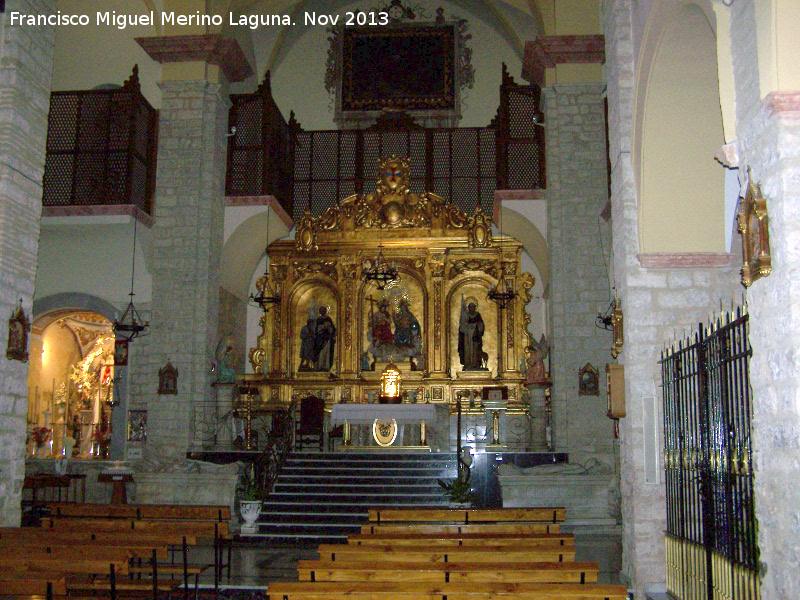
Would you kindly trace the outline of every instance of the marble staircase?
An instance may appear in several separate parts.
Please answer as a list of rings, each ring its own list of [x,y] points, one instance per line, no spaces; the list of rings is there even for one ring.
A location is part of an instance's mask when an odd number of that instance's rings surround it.
[[[361,525],[367,522],[369,507],[448,506],[437,479],[453,479],[456,475],[456,453],[421,453],[382,451],[373,450],[330,453],[295,452],[287,460],[276,481],[271,494],[264,502],[256,533],[248,534],[249,538],[307,546],[323,543],[343,543],[348,535],[359,532]]]

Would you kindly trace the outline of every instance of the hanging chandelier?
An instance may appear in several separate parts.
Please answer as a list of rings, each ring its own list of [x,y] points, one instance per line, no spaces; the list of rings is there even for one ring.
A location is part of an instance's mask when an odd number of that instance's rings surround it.
[[[378,254],[376,258],[369,267],[364,269],[364,279],[369,282],[370,281],[374,282],[378,290],[382,290],[390,283],[399,279],[398,271],[394,266],[389,264],[386,260],[383,254],[381,245],[379,245]]]
[[[502,247],[500,247],[500,273],[497,284],[490,289],[487,295],[488,299],[496,303],[500,309],[504,309],[510,305],[517,296],[513,286],[506,277],[505,266],[502,255]],[[500,239],[502,236],[502,208],[500,206],[498,224],[498,245],[501,244]]]
[[[265,313],[269,311],[272,306],[280,303],[280,297],[271,287],[269,281],[269,259],[267,250],[269,243],[269,230],[271,207],[267,208],[267,223],[266,232],[267,230],[265,253],[265,270],[264,274],[256,283],[256,293],[249,295],[248,301],[251,306],[259,307]]]
[[[133,249],[133,253],[131,275],[131,290],[129,294],[130,300],[128,305],[120,318],[113,321],[112,328],[116,338],[127,340],[129,342],[136,338],[145,336],[150,333],[148,321],[143,321],[134,305],[133,299],[135,295],[133,291],[134,284],[135,268],[137,220],[134,215]]]
[[[512,284],[506,279],[505,268],[501,262],[501,269],[498,283],[490,289],[487,295],[488,299],[496,303],[502,309],[504,309],[513,302],[517,295],[513,288]]]

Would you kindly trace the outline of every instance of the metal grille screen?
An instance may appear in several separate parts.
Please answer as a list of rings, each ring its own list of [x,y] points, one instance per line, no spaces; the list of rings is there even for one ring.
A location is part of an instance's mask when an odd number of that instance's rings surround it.
[[[135,71],[123,88],[110,90],[55,92],[51,94],[43,187],[43,205],[48,206],[99,204],[132,204],[146,212],[150,213],[155,181],[155,158],[157,143],[157,114],[140,93]]]

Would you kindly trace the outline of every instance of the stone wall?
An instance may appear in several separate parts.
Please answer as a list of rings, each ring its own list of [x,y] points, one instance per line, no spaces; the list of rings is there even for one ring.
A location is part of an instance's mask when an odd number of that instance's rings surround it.
[[[47,120],[54,39],[54,29],[50,27],[11,27],[8,23],[8,13],[13,10],[27,13],[50,14],[55,13],[55,3],[48,0],[8,0],[0,25],[3,42],[0,65],[0,347],[3,351],[0,360],[0,378],[3,382],[0,394],[0,522],[2,526],[18,526],[21,518],[20,501],[24,471],[27,401],[27,363],[6,359],[5,352],[8,342],[8,319],[14,312],[20,299],[26,315],[31,318],[37,258]]]
[[[608,86],[610,160],[612,167],[612,214],[614,266],[625,318],[624,349],[619,361],[625,366],[625,388],[627,416],[620,420],[620,453],[623,560],[623,576],[640,600],[647,591],[664,591],[665,571],[664,539],[665,519],[665,489],[663,484],[645,482],[644,447],[645,432],[644,404],[660,397],[660,370],[658,362],[662,351],[669,343],[696,329],[699,322],[709,323],[709,315],[718,314],[721,305],[727,308],[741,296],[738,274],[739,265],[734,257],[662,256],[639,256],[638,204],[631,158],[631,129],[633,117],[634,66],[631,33],[631,4],[624,0],[610,0],[605,7],[606,75]]]
[[[740,176],[744,178],[747,168],[751,169],[752,177],[758,182],[767,201],[772,262],[772,274],[754,283],[747,291],[750,320],[750,340],[752,351],[750,374],[753,397],[753,430],[752,435],[756,514],[758,526],[763,598],[797,598],[800,594],[800,520],[798,516],[800,493],[797,483],[800,478],[800,380],[797,375],[800,364],[800,279],[800,137],[800,90],[774,91],[759,89],[759,68],[756,49],[756,28],[753,3],[734,3],[731,9],[731,46],[733,55]],[[796,31],[788,31],[783,35],[796,35]]]
[[[171,81],[162,83],[162,107],[160,113],[157,182],[155,202],[155,222],[152,233],[152,260],[153,294],[151,319],[152,331],[145,378],[148,410],[148,437],[145,455],[150,459],[182,461],[189,446],[190,424],[193,402],[212,399],[210,368],[218,340],[217,327],[219,316],[219,259],[223,233],[226,132],[228,101],[222,94],[221,86],[203,81]],[[177,395],[160,395],[155,392],[158,387],[158,372],[168,361],[179,371]]]
[[[611,362],[611,332],[595,326],[598,311],[606,310],[612,297],[609,277],[610,243],[608,226],[600,216],[607,202],[607,180],[604,108],[601,85],[560,85],[546,90],[545,110],[546,114],[548,228],[551,265],[551,303],[552,335],[550,355],[553,383],[554,449],[570,453],[570,462],[581,462],[592,456],[611,468],[615,465],[612,422],[606,417],[606,401],[603,389],[605,363]],[[579,373],[588,362],[600,372],[601,394],[579,396]]]

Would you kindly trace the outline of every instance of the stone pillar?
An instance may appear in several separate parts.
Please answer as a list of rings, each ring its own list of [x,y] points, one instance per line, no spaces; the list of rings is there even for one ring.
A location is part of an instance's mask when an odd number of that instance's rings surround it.
[[[221,85],[202,81],[168,81],[162,83],[162,106],[160,111],[158,161],[154,224],[152,232],[152,269],[153,284],[151,320],[152,331],[149,373],[152,391],[148,401],[148,426],[147,459],[182,461],[189,446],[192,403],[213,401],[210,368],[218,341],[219,297],[218,268],[223,233],[227,114],[229,103]],[[169,360],[178,370],[177,395],[157,395],[157,373]]]
[[[31,319],[37,260],[45,148],[53,51],[55,33],[53,27],[10,26],[8,19],[9,10],[45,15],[55,13],[55,2],[51,0],[18,0],[6,2],[6,14],[0,15],[3,43],[0,63],[0,145],[3,149],[0,159],[0,352],[0,379],[3,383],[0,393],[0,475],[0,526],[19,526],[21,518],[21,492],[25,466],[25,455],[28,363],[5,358],[8,339],[8,321],[17,307],[20,299],[26,316]]]
[[[607,308],[611,298],[609,276],[610,244],[609,229],[600,216],[607,202],[607,179],[603,86],[599,84],[572,84],[547,89],[545,106],[547,157],[548,242],[551,250],[551,271],[552,341],[550,350],[555,451],[570,453],[570,462],[582,462],[589,457],[596,458],[608,466],[614,465],[613,433],[611,423],[606,417],[606,401],[603,395],[578,396],[579,372],[589,362],[601,373],[610,360],[611,332],[595,327],[597,313]]]
[[[530,395],[530,430],[529,451],[542,451],[547,449],[547,442],[546,427],[547,423],[546,404],[546,387],[539,385],[532,385],[528,387]]]
[[[730,30],[734,72],[740,179],[744,179],[748,167],[767,201],[772,267],[771,275],[753,283],[747,291],[750,326],[749,338],[752,349],[750,368],[753,420],[752,435],[755,500],[762,579],[761,598],[796,598],[800,593],[800,577],[797,566],[800,561],[800,531],[798,523],[800,464],[800,380],[798,376],[798,340],[800,336],[800,251],[800,90],[769,91],[759,87],[760,69],[783,68],[797,69],[792,64],[793,57],[784,56],[777,66],[758,62],[756,6],[752,3],[735,3],[730,9]],[[786,43],[797,31],[775,31],[774,44]]]
[[[741,293],[737,275],[738,265],[729,255],[700,255],[694,254],[640,255],[638,232],[638,202],[631,158],[631,129],[633,118],[634,61],[631,25],[633,7],[627,0],[611,0],[605,10],[606,78],[608,82],[609,134],[614,270],[625,318],[624,347],[618,361],[625,366],[625,392],[627,416],[619,420],[619,451],[623,557],[622,576],[638,600],[644,600],[646,593],[663,591],[665,587],[664,531],[666,527],[665,485],[645,482],[644,449],[645,434],[644,405],[661,398],[661,375],[659,361],[662,350],[675,339],[676,333],[695,331],[698,323],[708,322],[708,315],[718,312],[721,304],[728,307]]]

